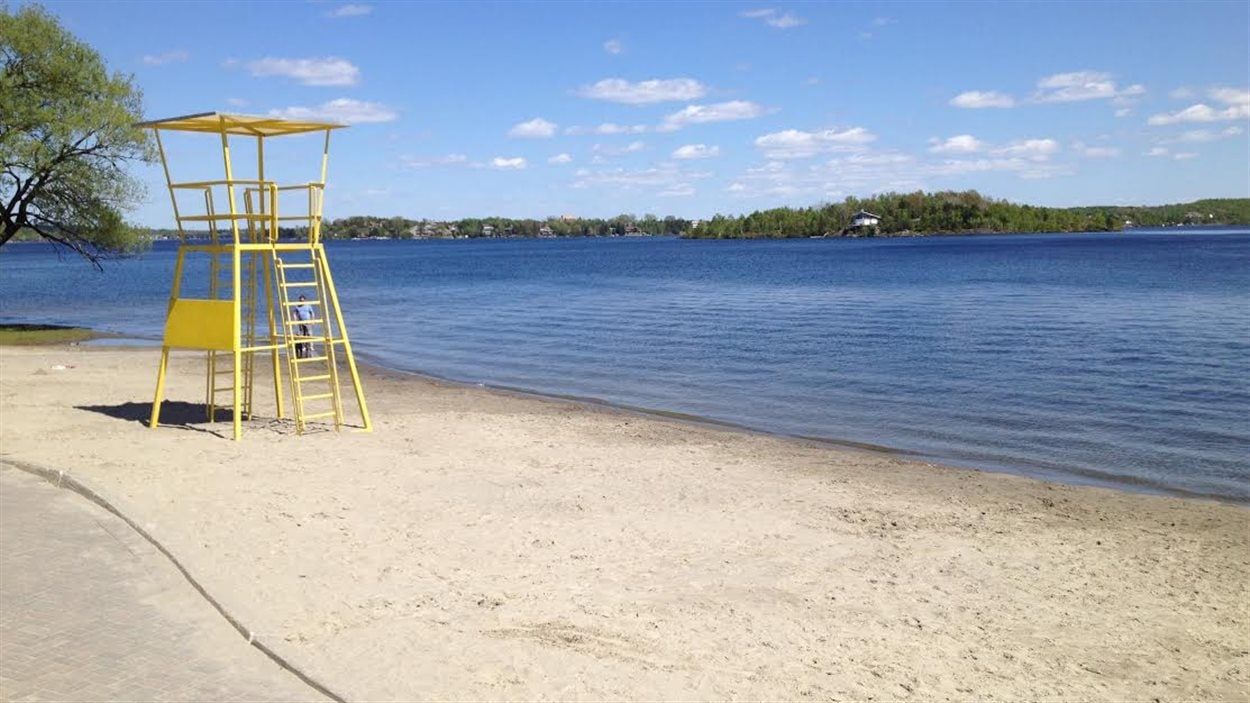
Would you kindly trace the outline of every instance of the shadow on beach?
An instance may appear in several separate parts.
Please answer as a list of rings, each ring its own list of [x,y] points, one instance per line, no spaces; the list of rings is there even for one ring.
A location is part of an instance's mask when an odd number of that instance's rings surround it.
[[[207,406],[202,403],[193,403],[182,401],[164,401],[161,406],[160,427],[171,427],[215,434],[222,434],[204,426],[211,422],[230,422],[232,418],[232,410],[228,408],[217,408],[211,421],[208,415]],[[115,419],[137,422],[147,426],[151,417],[152,402],[127,402],[114,405],[78,405],[76,409],[99,413]]]

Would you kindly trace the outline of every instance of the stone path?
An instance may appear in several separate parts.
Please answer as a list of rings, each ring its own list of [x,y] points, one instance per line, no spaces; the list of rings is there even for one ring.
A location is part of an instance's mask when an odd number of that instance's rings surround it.
[[[121,520],[87,500],[16,469],[0,464],[0,701],[323,701],[327,699],[250,646],[190,585],[164,556]]]

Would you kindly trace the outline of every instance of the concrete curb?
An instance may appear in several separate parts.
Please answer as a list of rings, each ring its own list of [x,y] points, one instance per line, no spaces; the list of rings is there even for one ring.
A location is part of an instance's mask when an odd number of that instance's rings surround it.
[[[213,597],[168,549],[138,524],[97,492],[66,472],[12,459],[7,457],[0,457],[0,463],[17,469],[42,479],[59,488],[71,491],[89,500],[119,518],[166,557],[185,579],[250,645],[260,651],[281,668],[287,671],[313,689],[337,703],[346,703],[344,698],[293,665],[258,638],[255,633],[230,613],[217,599]]]

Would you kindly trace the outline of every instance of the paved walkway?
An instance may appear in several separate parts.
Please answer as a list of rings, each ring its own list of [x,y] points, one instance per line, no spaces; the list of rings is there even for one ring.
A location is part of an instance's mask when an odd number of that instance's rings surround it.
[[[169,561],[121,520],[87,500],[16,469],[0,464],[0,701],[325,701],[320,695],[250,646],[187,582]]]

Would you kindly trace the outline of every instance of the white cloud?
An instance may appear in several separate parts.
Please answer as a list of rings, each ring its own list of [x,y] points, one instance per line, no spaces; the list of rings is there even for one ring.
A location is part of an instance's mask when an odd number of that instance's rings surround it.
[[[706,93],[706,87],[698,81],[690,78],[660,79],[632,82],[618,78],[602,79],[595,84],[578,88],[575,93],[583,97],[620,103],[638,105],[666,102],[698,99]]]
[[[1060,147],[1057,141],[1050,139],[1027,139],[1014,141],[1003,147],[997,148],[991,152],[996,155],[1038,161],[1048,160]]]
[[[738,100],[707,105],[690,105],[677,112],[666,116],[658,129],[662,131],[673,131],[692,124],[700,124],[714,122],[739,120],[756,118],[766,114],[767,110],[762,106],[752,102]]]
[[[1139,96],[1145,93],[1145,88],[1139,84],[1134,84],[1122,90],[1114,97],[1110,101],[1112,105],[1119,107],[1131,107],[1137,104]]]
[[[1245,106],[1250,104],[1250,90],[1236,88],[1218,87],[1209,91],[1209,96],[1218,101],[1230,105]]]
[[[592,151],[597,155],[597,159],[596,163],[605,163],[604,157],[613,157],[642,151],[646,146],[644,142],[640,141],[634,141],[623,147],[611,146],[600,144],[596,144],[592,147]]]
[[[624,51],[624,47],[621,41],[617,39],[611,39],[603,43],[603,50],[607,53],[613,55],[619,55]]]
[[[1187,160],[1196,158],[1198,154],[1194,152],[1181,152],[1173,155],[1173,160]]]
[[[327,16],[333,18],[341,18],[366,15],[372,12],[372,6],[364,4],[346,4],[328,13]]]
[[[522,157],[513,157],[509,158],[501,157],[496,157],[491,160],[490,164],[491,168],[502,170],[519,170],[527,168],[528,164],[527,160]]]
[[[1117,106],[1126,107],[1136,101],[1132,99],[1145,93],[1145,87],[1137,83],[1120,89],[1110,73],[1091,71],[1079,71],[1052,75],[1039,79],[1037,89],[1029,101],[1036,103],[1071,102],[1098,99],[1111,99]],[[949,100],[950,105],[963,108],[1012,108],[1018,103],[1011,95],[992,91],[966,91]]]
[[[1032,98],[1034,102],[1044,103],[1055,102],[1071,102],[1098,99],[1120,98],[1141,95],[1146,91],[1143,86],[1135,84],[1120,90],[1111,74],[1097,71],[1079,71],[1052,75],[1038,80],[1037,89]]]
[[[768,161],[729,179],[725,192],[743,198],[767,197],[773,200],[804,205],[818,199],[837,199],[850,194],[915,191],[942,187],[940,182],[973,174],[994,173],[1013,174],[1020,179],[1042,179],[1069,176],[1076,172],[1074,162],[1052,158],[1062,151],[1058,141],[1042,138],[1024,139],[996,145],[986,143],[970,135],[930,140],[930,147],[939,158],[913,155],[895,151],[876,151],[871,148],[874,136],[862,127],[840,131],[810,132],[788,130],[761,137],[755,141]],[[1080,147],[1084,156],[1105,158],[1113,155],[1110,147]],[[831,157],[813,162],[792,161],[798,158],[829,152]]]
[[[1115,147],[1099,146],[1091,146],[1078,141],[1073,144],[1073,149],[1082,156],[1088,158],[1113,158],[1118,157],[1121,153],[1121,149]]]
[[[786,29],[806,24],[806,20],[788,12],[780,15],[765,18],[765,22],[770,26],[781,29]]]
[[[950,100],[949,104],[956,107],[973,109],[988,108],[1010,108],[1015,106],[1015,99],[1009,95],[991,91],[967,91],[956,96]]]
[[[573,159],[569,153],[561,153],[548,158],[547,163],[555,165],[572,163]]]
[[[1152,147],[1149,151],[1144,153],[1145,156],[1152,157],[1161,157],[1169,155],[1169,149],[1165,147]]]
[[[862,150],[877,137],[863,127],[855,127],[840,131],[832,129],[812,132],[808,132],[792,129],[764,135],[755,140],[755,145],[770,159],[789,159],[810,157],[821,153],[843,151],[857,151]]]
[[[1115,111],[1115,117],[1120,118],[1126,117],[1132,113],[1132,110],[1129,108],[1122,108]]]
[[[304,85],[317,86],[351,86],[358,82],[360,74],[358,67],[344,59],[333,57],[297,59],[273,58],[268,57],[248,63],[248,68],[254,77],[280,76],[294,78]]]
[[[740,16],[753,19],[758,19],[775,28],[782,29],[788,29],[806,24],[806,20],[795,15],[789,12],[780,13],[775,9],[755,9],[741,12]]]
[[[572,126],[565,129],[565,134],[570,135],[581,135],[592,134],[603,135],[636,134],[644,133],[648,131],[647,125],[622,125],[610,123],[603,123],[595,127]]]
[[[971,173],[1001,171],[1012,172],[1024,179],[1041,179],[1069,175],[1073,172],[1070,166],[1052,164],[1045,161],[1018,157],[968,160],[949,160],[945,162],[926,166],[922,171],[935,176],[944,176],[961,175]]]
[[[400,161],[402,166],[409,168],[421,168],[439,166],[445,166],[464,165],[468,163],[468,157],[463,154],[453,153],[448,155],[426,158],[402,157]]]
[[[720,155],[720,151],[719,146],[713,146],[709,147],[704,144],[688,144],[680,147],[672,152],[672,158],[685,160],[692,159],[700,159],[716,157]]]
[[[507,133],[509,137],[524,138],[549,138],[555,135],[558,125],[548,121],[540,117],[535,117],[534,119],[514,125]]]
[[[227,104],[233,107],[245,107],[249,105],[249,101],[245,99],[234,97],[225,99]]]
[[[879,27],[897,23],[897,20],[889,17],[879,16],[874,19],[871,24],[874,26]]]
[[[397,119],[398,115],[395,111],[379,103],[366,102],[347,98],[339,98],[314,107],[292,107],[269,111],[270,115],[293,120],[323,120],[351,124],[389,122]]]
[[[909,155],[898,153],[888,152],[884,153],[859,153],[844,157],[831,160],[829,164],[847,165],[860,167],[896,165],[913,163],[915,159]]]
[[[1168,125],[1187,122],[1197,122],[1204,123],[1209,122],[1237,120],[1250,118],[1250,104],[1231,105],[1223,110],[1216,109],[1202,103],[1198,103],[1175,113],[1165,113],[1152,116],[1147,120],[1148,124],[1154,126]]]
[[[190,53],[182,49],[177,49],[154,55],[144,55],[142,60],[145,65],[156,66],[187,61],[190,57]]]
[[[922,165],[909,155],[892,152],[879,153],[857,153],[831,159],[823,163],[801,166],[790,162],[770,161],[756,167],[749,168],[732,181],[725,191],[742,198],[769,197],[806,205],[817,199],[834,199],[852,193],[917,190],[923,187],[918,168]]]
[[[1218,132],[1204,129],[1194,130],[1185,132],[1176,140],[1183,143],[1199,143],[1215,141],[1240,135],[1244,132],[1241,127],[1236,126],[1232,126]]]
[[[673,195],[678,194],[689,194],[684,191],[692,190],[691,182],[711,177],[712,173],[699,171],[687,171],[672,163],[663,163],[654,167],[642,169],[628,169],[620,168],[599,170],[581,169],[574,173],[578,180],[573,183],[573,188],[606,187],[630,191],[646,190]]]
[[[929,152],[940,154],[963,154],[979,152],[985,147],[984,143],[972,136],[967,134],[951,137],[943,141],[936,138],[931,138]]]

